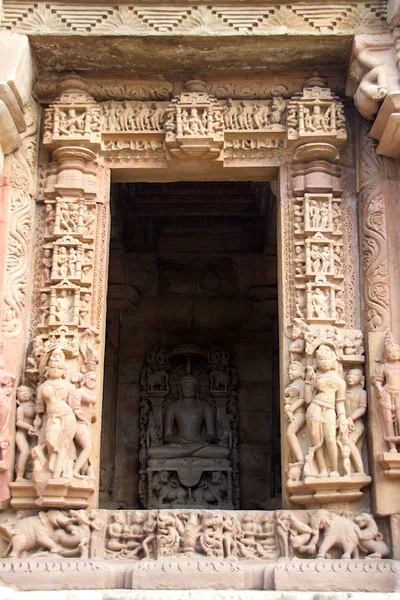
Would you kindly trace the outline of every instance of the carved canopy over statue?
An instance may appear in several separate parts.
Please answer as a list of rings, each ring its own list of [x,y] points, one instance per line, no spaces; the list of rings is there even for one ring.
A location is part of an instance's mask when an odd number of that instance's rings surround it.
[[[141,384],[142,389],[140,418],[141,438],[140,460],[141,472],[139,493],[143,504],[146,508],[163,507],[206,507],[237,508],[239,499],[238,476],[236,374],[230,363],[229,353],[222,349],[213,347],[205,349],[192,345],[182,345],[169,352],[166,348],[156,347],[148,353],[146,364],[142,371]]]

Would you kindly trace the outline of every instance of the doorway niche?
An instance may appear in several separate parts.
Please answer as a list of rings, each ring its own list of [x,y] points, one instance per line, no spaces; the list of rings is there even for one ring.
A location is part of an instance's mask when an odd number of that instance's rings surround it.
[[[268,183],[239,182],[175,182],[171,183],[135,183],[113,184],[111,198],[112,215],[101,453],[100,504],[102,508],[140,508],[139,482],[141,374],[149,352],[156,347],[171,349],[184,344],[192,344],[204,349],[217,346],[226,350],[237,373],[238,436],[240,509],[280,508],[280,441],[278,375],[276,201]]]

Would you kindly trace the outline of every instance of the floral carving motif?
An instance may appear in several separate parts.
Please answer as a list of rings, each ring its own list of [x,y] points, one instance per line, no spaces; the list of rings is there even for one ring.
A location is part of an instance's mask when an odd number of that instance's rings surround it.
[[[366,186],[360,193],[362,237],[361,235],[362,261],[365,281],[364,290],[364,297],[367,328],[371,331],[379,331],[386,330],[390,324],[390,294],[387,251],[387,240],[385,206],[383,194],[376,191],[374,186]]]

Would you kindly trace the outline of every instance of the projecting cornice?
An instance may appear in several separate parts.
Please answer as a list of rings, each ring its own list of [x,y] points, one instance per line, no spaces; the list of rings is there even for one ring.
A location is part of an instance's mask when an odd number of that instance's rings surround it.
[[[180,35],[211,36],[286,34],[336,34],[343,33],[354,34],[367,32],[378,33],[386,29],[386,0],[373,0],[369,2],[338,2],[328,3],[324,1],[295,2],[227,1],[221,0],[211,4],[204,0],[195,3],[140,1],[134,3],[121,1],[117,4],[102,1],[88,2],[17,2],[4,0],[2,28],[33,35],[53,34],[130,35]]]

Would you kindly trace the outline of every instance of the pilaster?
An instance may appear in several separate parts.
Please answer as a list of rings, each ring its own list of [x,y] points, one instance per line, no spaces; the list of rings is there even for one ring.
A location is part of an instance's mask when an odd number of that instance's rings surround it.
[[[310,115],[324,116],[324,126],[309,139],[298,129],[302,143],[295,153],[296,164],[282,168],[280,174],[279,224],[280,228],[280,279],[282,287],[280,320],[281,386],[281,421],[283,446],[282,465],[287,505],[314,507],[322,506],[356,508],[368,505],[368,495],[364,492],[370,481],[364,445],[365,429],[363,421],[367,406],[363,372],[364,356],[363,334],[359,329],[359,309],[356,296],[358,284],[356,218],[353,175],[351,171],[332,162],[339,157],[340,145],[346,141],[345,123],[339,109],[322,103],[332,95],[329,89],[307,84],[302,97],[297,100],[299,116],[305,114],[304,123],[309,123]],[[314,98],[312,106],[307,104],[307,98]]]
[[[396,411],[396,395],[400,389],[399,365],[400,357],[391,354],[398,352],[396,339],[400,333],[398,316],[400,292],[397,279],[399,246],[397,233],[398,211],[397,203],[398,193],[397,167],[395,162],[377,154],[377,143],[368,136],[369,125],[361,121],[358,125],[358,170],[360,243],[362,278],[362,317],[365,336],[367,362],[366,366],[368,395],[370,399],[370,406],[368,422],[370,463],[373,479],[372,493],[373,509],[377,514],[384,515],[398,513],[400,509],[397,490],[400,473],[400,460],[398,451],[399,437],[399,423]]]
[[[32,465],[21,457],[19,447],[16,480],[12,485],[12,506],[17,508],[50,507],[85,507],[96,502],[99,474],[98,457],[101,407],[103,347],[105,324],[104,310],[106,293],[109,220],[109,174],[97,162],[96,102],[86,93],[84,83],[78,78],[61,80],[60,94],[54,104],[46,110],[44,146],[52,152],[52,162],[45,168],[38,205],[31,326],[34,343],[27,361],[26,379],[32,398],[36,397],[36,405],[26,412],[24,402],[20,400],[20,423],[17,427],[22,443],[32,448]],[[54,128],[49,137],[46,123],[55,113]],[[30,429],[24,431],[23,422],[30,424]]]

